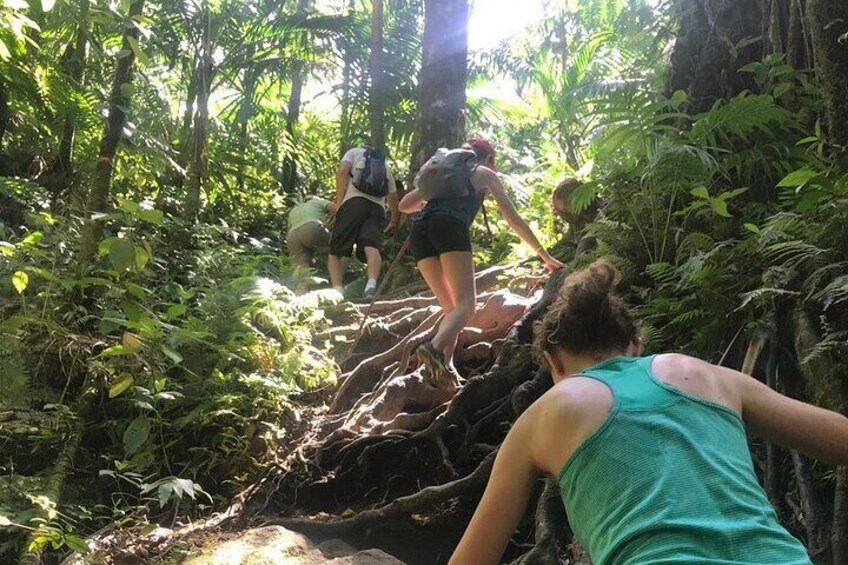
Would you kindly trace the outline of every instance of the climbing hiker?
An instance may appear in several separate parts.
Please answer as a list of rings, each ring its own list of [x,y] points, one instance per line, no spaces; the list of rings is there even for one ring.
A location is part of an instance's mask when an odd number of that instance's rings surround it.
[[[619,274],[607,260],[600,260],[564,280],[556,300],[535,327],[534,348],[537,358],[549,366],[555,385],[520,416],[501,445],[485,493],[450,562],[454,565],[497,563],[527,505],[540,474],[557,481],[571,528],[596,564],[698,563],[750,565],[790,565],[811,563],[804,546],[781,526],[756,476],[745,432],[833,464],[848,465],[848,417],[789,398],[743,373],[675,353],[642,357],[638,322],[620,297],[612,292]]]
[[[356,244],[358,254],[364,255],[367,268],[367,279],[364,295],[371,298],[377,290],[377,282],[382,266],[382,237],[384,232],[390,233],[396,229],[399,217],[396,185],[383,152],[367,145],[353,148],[346,152],[337,168],[335,204],[338,208],[332,230],[328,260],[328,268],[332,287],[341,293],[343,289],[343,277],[347,263]],[[387,202],[391,216],[386,225],[386,208]]]
[[[291,209],[288,216],[288,230],[286,240],[289,254],[294,265],[303,269],[310,269],[315,265],[316,253],[328,250],[330,239],[330,233],[325,224],[326,217],[336,211],[336,204],[317,196],[311,196]]]
[[[414,215],[411,231],[411,249],[420,272],[441,306],[444,315],[432,340],[421,345],[417,350],[418,359],[426,367],[434,386],[450,388],[459,385],[457,373],[453,365],[453,355],[459,334],[474,315],[476,307],[476,294],[470,228],[487,194],[491,193],[507,223],[539,256],[550,270],[564,266],[544,249],[527,224],[519,215],[495,172],[495,149],[486,139],[476,138],[470,140],[459,150],[440,149],[421,169],[415,181],[415,188],[404,196],[400,204],[401,212]]]
[[[596,243],[595,238],[591,235],[586,233],[586,226],[596,218],[600,207],[597,199],[593,199],[585,208],[579,211],[575,210],[570,201],[574,193],[585,184],[576,178],[568,177],[561,181],[552,193],[550,203],[553,213],[567,225],[565,240],[569,249],[575,256],[594,248]]]

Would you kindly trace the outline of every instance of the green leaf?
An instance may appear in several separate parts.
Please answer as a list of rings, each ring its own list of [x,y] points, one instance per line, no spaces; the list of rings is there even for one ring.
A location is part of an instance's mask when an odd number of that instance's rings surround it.
[[[158,524],[154,523],[150,523],[145,526],[140,532],[140,536],[143,537],[148,535],[158,529]]]
[[[672,95],[669,100],[669,104],[672,108],[677,109],[686,101],[688,97],[687,93],[683,90],[676,90]]]
[[[48,12],[52,10],[55,4],[55,0],[41,0],[41,4],[43,12]]]
[[[175,364],[179,364],[183,361],[183,357],[176,351],[168,346],[162,343],[161,348],[164,354],[172,360]]]
[[[1,515],[0,516],[0,527],[5,526],[9,526],[13,524],[10,519],[5,516]]]
[[[784,177],[777,185],[779,187],[801,187],[807,184],[812,179],[820,175],[818,172],[810,169],[805,168],[805,169],[796,170]]]
[[[148,223],[155,225],[161,225],[164,215],[162,211],[158,210],[151,210],[141,209],[137,214],[138,218]]]
[[[51,272],[44,269],[40,267],[32,267],[32,271],[45,279],[49,281],[55,282],[59,280],[59,278]]]
[[[133,349],[127,347],[122,344],[111,346],[103,350],[99,355],[101,357],[113,357],[129,355],[135,352]]]
[[[135,264],[136,258],[136,252],[135,247],[131,242],[126,239],[119,239],[113,243],[109,249],[109,257],[110,261],[115,268],[120,271],[124,271],[131,268]]]
[[[739,68],[738,72],[756,73],[763,67],[763,63],[758,61],[757,62],[753,62],[745,65]]]
[[[725,201],[729,200],[744,193],[748,190],[748,187],[742,187],[734,190],[721,193],[718,197],[718,199]]]
[[[598,185],[594,182],[587,182],[582,184],[573,191],[568,200],[570,205],[576,213],[580,213],[588,208],[597,196]]]
[[[29,278],[26,272],[20,271],[16,271],[12,276],[12,284],[18,293],[18,294],[22,295],[24,291],[27,287],[29,282]]]
[[[125,392],[128,388],[134,384],[134,377],[128,373],[122,373],[109,389],[109,399],[114,398]]]
[[[732,217],[728,210],[726,201],[721,199],[710,199],[710,205],[716,214],[722,217],[728,218]]]
[[[108,255],[111,248],[120,238],[115,237],[111,237],[102,240],[98,246],[98,255],[103,256]]]
[[[774,88],[773,95],[775,99],[779,98],[791,90],[792,86],[791,83],[780,83]]]
[[[124,37],[126,38],[136,58],[141,65],[147,66],[150,64],[150,60],[141,48],[138,42],[134,37],[128,35]]]
[[[71,535],[66,535],[64,538],[65,543],[69,548],[78,553],[82,555],[86,555],[91,552],[89,548],[83,539],[77,536]]]
[[[135,215],[142,210],[141,206],[137,202],[130,200],[121,200],[119,204],[119,208],[126,213],[131,215]],[[124,86],[131,86],[125,82],[122,86],[122,91]]]
[[[744,226],[747,230],[755,234],[760,234],[761,232],[760,228],[754,224],[749,223],[745,223]]]
[[[705,186],[701,185],[692,189],[691,194],[696,197],[708,200],[710,199],[710,196],[708,190]]]
[[[135,453],[147,440],[149,436],[151,428],[151,423],[149,417],[141,415],[135,418],[128,426],[123,435],[123,444],[128,455]]]
[[[174,319],[179,317],[187,311],[187,306],[183,304],[173,304],[167,309],[166,314],[167,319]]]
[[[35,245],[39,243],[44,237],[44,233],[40,231],[35,231],[22,240],[22,243],[28,245]]]
[[[128,281],[123,284],[132,297],[133,296],[139,299],[144,299],[151,291],[133,282]]]
[[[149,253],[143,248],[139,246],[140,247],[135,247],[135,266],[137,270],[141,271],[149,261],[150,257]]]
[[[799,146],[818,142],[820,138],[813,136],[803,138],[796,143],[796,146]]]

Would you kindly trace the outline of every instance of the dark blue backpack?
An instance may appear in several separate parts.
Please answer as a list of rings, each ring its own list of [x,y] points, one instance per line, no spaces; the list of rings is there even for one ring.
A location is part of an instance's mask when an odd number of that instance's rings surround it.
[[[379,150],[367,147],[365,155],[365,166],[358,178],[354,178],[353,183],[358,190],[368,195],[381,198],[386,196],[389,191],[386,158],[385,154]]]

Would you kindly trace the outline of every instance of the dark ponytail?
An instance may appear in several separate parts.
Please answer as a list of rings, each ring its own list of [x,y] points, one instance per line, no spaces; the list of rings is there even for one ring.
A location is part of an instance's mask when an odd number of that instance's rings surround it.
[[[586,268],[570,275],[563,281],[557,297],[543,318],[535,324],[534,352],[539,362],[544,362],[543,351],[551,353],[560,348],[571,354],[596,354],[625,349],[638,338],[638,325],[634,315],[619,296],[613,293],[613,289],[620,280],[620,273],[608,260],[601,259],[594,262]]]

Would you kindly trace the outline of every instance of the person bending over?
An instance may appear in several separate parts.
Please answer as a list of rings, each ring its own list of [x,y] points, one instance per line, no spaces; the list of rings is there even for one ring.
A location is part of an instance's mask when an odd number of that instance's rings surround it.
[[[422,344],[417,351],[419,361],[426,366],[436,386],[451,388],[458,386],[458,379],[453,364],[453,354],[459,334],[475,314],[476,294],[470,227],[480,208],[486,195],[491,193],[507,223],[539,256],[550,270],[562,268],[563,264],[550,255],[539,242],[528,225],[519,215],[495,172],[494,147],[485,139],[471,139],[463,147],[476,152],[478,165],[471,174],[469,194],[464,197],[424,201],[417,187],[405,195],[399,206],[401,212],[414,215],[411,236],[412,253],[422,276],[442,307],[444,316],[432,341]]]
[[[587,549],[595,565],[619,565],[688,563],[751,565],[790,565],[811,563],[804,546],[780,525],[755,474],[745,432],[833,464],[848,464],[848,417],[789,398],[740,372],[675,353],[642,357],[637,320],[613,290],[619,274],[609,262],[601,260],[566,278],[553,305],[535,327],[534,348],[537,356],[549,365],[555,385],[520,416],[500,447],[486,491],[450,562],[454,565],[497,563],[524,511],[539,474],[556,479],[573,533]]]
[[[317,196],[311,196],[291,209],[288,218],[287,247],[293,264],[297,267],[303,269],[310,269],[314,266],[316,254],[327,250],[329,246],[330,233],[325,224],[325,218],[337,211],[334,203]]]

